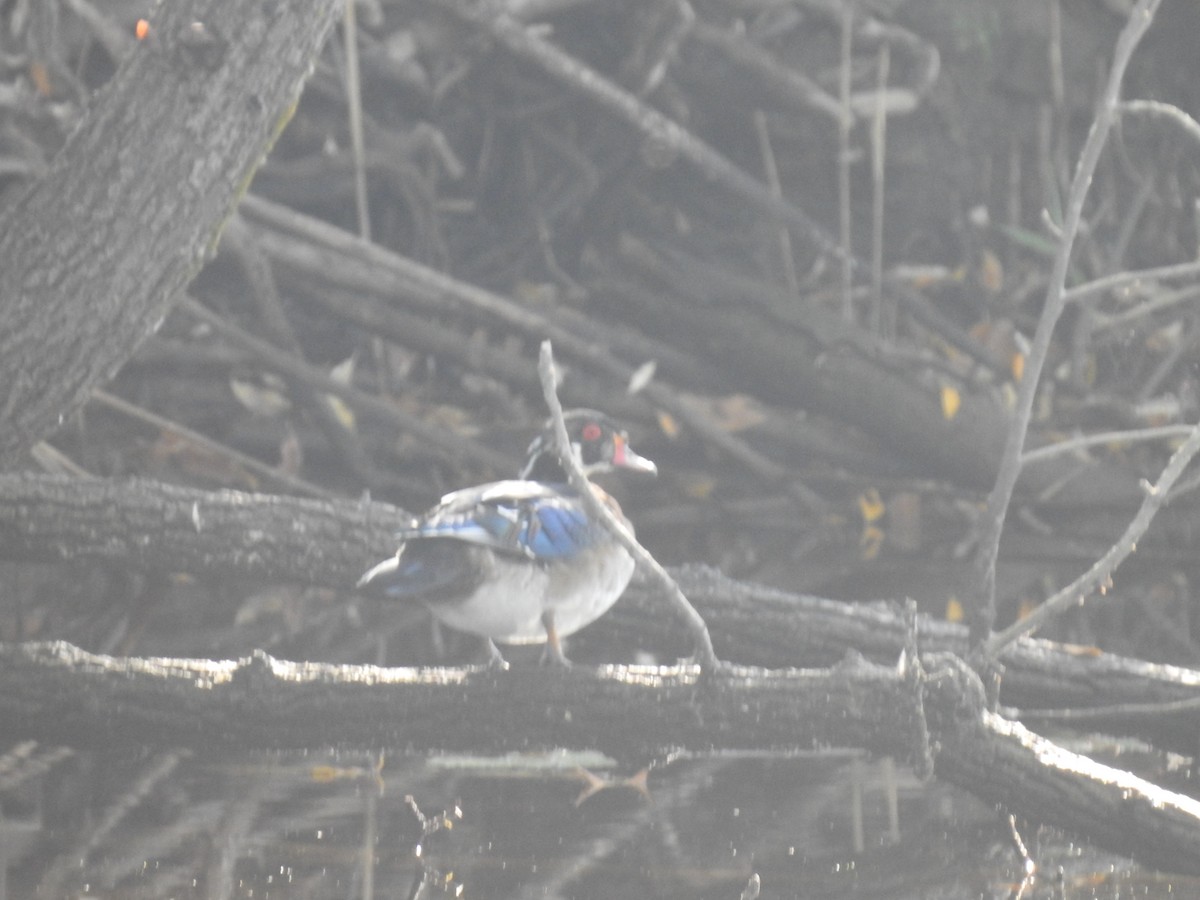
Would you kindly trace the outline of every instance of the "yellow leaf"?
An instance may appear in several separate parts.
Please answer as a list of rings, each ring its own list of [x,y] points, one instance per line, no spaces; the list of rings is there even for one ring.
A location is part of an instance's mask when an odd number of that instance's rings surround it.
[[[326,394],[325,397],[327,405],[336,418],[343,426],[349,430],[354,430],[356,422],[355,415],[352,409],[338,396],[331,394]]]
[[[961,603],[957,598],[952,596],[947,601],[945,611],[945,619],[949,622],[961,622],[964,617],[964,611]]]
[[[234,377],[230,377],[230,388],[236,400],[244,407],[252,413],[266,417],[279,416],[291,409],[291,402],[286,393],[286,386],[279,380],[273,377],[264,378],[262,383]]]
[[[997,293],[1002,289],[1004,273],[1002,264],[996,254],[986,248],[982,253],[978,268],[978,279],[981,285],[990,292]]]
[[[663,433],[668,437],[674,439],[678,437],[681,430],[677,421],[669,413],[659,410],[657,413],[658,424]]]
[[[868,561],[876,558],[883,544],[885,536],[883,530],[873,525],[868,525],[861,532],[859,543],[861,558]]]
[[[1010,361],[1011,371],[1014,380],[1018,382],[1022,379],[1025,365],[1025,358],[1024,354],[1018,352],[1013,354]]]
[[[941,389],[941,406],[943,415],[946,420],[953,420],[956,416],[959,410],[961,403],[961,396],[958,390],[952,386],[947,385],[943,385]]]
[[[706,500],[711,497],[717,483],[712,479],[701,475],[685,479],[684,487],[684,491],[687,496],[696,500]]]
[[[735,394],[719,398],[712,404],[711,411],[718,421],[720,427],[729,432],[738,432],[764,423],[767,419],[765,411],[752,397],[742,394]]]
[[[380,768],[376,767],[369,769],[357,766],[347,767],[341,767],[324,764],[311,767],[309,771],[310,778],[316,783],[328,783],[342,779],[355,780],[372,776],[377,783],[381,783]]]
[[[857,497],[860,512],[865,523],[872,523],[878,521],[885,513],[886,507],[878,491],[874,488],[869,488]]]

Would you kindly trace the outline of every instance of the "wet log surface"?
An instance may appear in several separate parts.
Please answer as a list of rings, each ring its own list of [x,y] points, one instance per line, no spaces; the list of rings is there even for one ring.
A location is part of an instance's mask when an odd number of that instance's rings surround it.
[[[697,666],[574,668],[570,670],[399,669],[279,662],[261,653],[237,662],[169,659],[124,660],[98,656],[61,643],[0,647],[0,674],[6,689],[0,700],[0,723],[7,732],[80,746],[159,745],[210,754],[249,748],[361,750],[367,748],[418,753],[453,751],[487,755],[555,749],[599,749],[622,759],[648,758],[671,750],[710,753],[732,750],[795,752],[822,746],[854,746],[899,758],[1005,807],[1016,815],[1080,831],[1099,844],[1179,872],[1200,872],[1200,802],[1056,746],[1021,726],[985,710],[982,684],[963,662],[946,654],[927,655],[918,674],[853,659],[827,670],[771,670],[731,667],[704,675]]]

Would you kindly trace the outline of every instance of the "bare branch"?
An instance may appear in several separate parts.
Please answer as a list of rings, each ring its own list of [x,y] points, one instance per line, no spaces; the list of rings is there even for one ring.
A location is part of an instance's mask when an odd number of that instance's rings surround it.
[[[1001,650],[1020,637],[1030,634],[1053,617],[1076,605],[1098,586],[1108,582],[1116,568],[1136,549],[1137,543],[1146,532],[1158,511],[1165,503],[1171,489],[1188,464],[1200,449],[1200,424],[1193,428],[1189,437],[1174,453],[1155,484],[1145,486],[1143,503],[1119,540],[1081,576],[1036,607],[1030,614],[1018,620],[1006,629],[987,638],[982,647],[985,658],[994,659]]]
[[[693,638],[696,655],[703,670],[710,673],[722,666],[715,653],[707,627],[703,619],[683,594],[678,585],[648,551],[643,548],[625,526],[596,498],[587,479],[570,449],[570,442],[563,419],[563,410],[557,395],[557,375],[554,363],[551,343],[548,339],[541,344],[538,368],[545,398],[555,425],[555,433],[560,459],[572,486],[577,490],[590,515],[601,522],[632,556],[640,568],[651,577],[671,600],[672,604],[687,624]]]
[[[1118,114],[1119,95],[1125,71],[1135,48],[1150,25],[1161,0],[1139,0],[1117,41],[1114,58],[1102,99],[1080,156],[1069,194],[1064,221],[1042,311],[1020,384],[1016,410],[1009,428],[996,481],[989,496],[974,562],[976,579],[973,609],[971,613],[972,639],[980,644],[987,639],[995,619],[996,565],[1002,528],[1021,467],[1021,456],[1030,422],[1039,380],[1049,351],[1052,334],[1065,306],[1065,282],[1071,255],[1091,181],[1109,132]]]

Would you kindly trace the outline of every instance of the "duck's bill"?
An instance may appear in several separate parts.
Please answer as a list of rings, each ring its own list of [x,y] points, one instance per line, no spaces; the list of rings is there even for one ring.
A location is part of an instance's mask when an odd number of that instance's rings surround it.
[[[654,462],[638,454],[630,447],[625,439],[618,435],[614,441],[613,465],[618,468],[631,470],[653,475],[657,475],[657,467]]]

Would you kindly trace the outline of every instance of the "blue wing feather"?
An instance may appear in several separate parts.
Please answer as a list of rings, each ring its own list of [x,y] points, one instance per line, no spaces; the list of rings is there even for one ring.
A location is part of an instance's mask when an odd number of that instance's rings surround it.
[[[485,547],[504,554],[517,555],[536,560],[555,560],[567,558],[592,546],[602,533],[590,521],[578,496],[564,492],[562,487],[523,481],[510,481],[491,484],[450,494],[411,527],[396,534],[405,544],[430,539],[445,539]]]
[[[599,533],[592,526],[581,503],[575,498],[569,502],[543,502],[531,509],[528,519],[529,525],[522,536],[522,543],[535,559],[560,559],[575,555],[595,543]]]
[[[397,534],[401,546],[396,556],[377,565],[360,580],[360,589],[390,599],[414,598],[431,603],[469,596],[493,571],[496,557],[518,558],[547,565],[571,561],[609,538],[603,526],[590,520],[580,497],[567,486],[515,480],[489,484],[448,494],[439,504]]]

